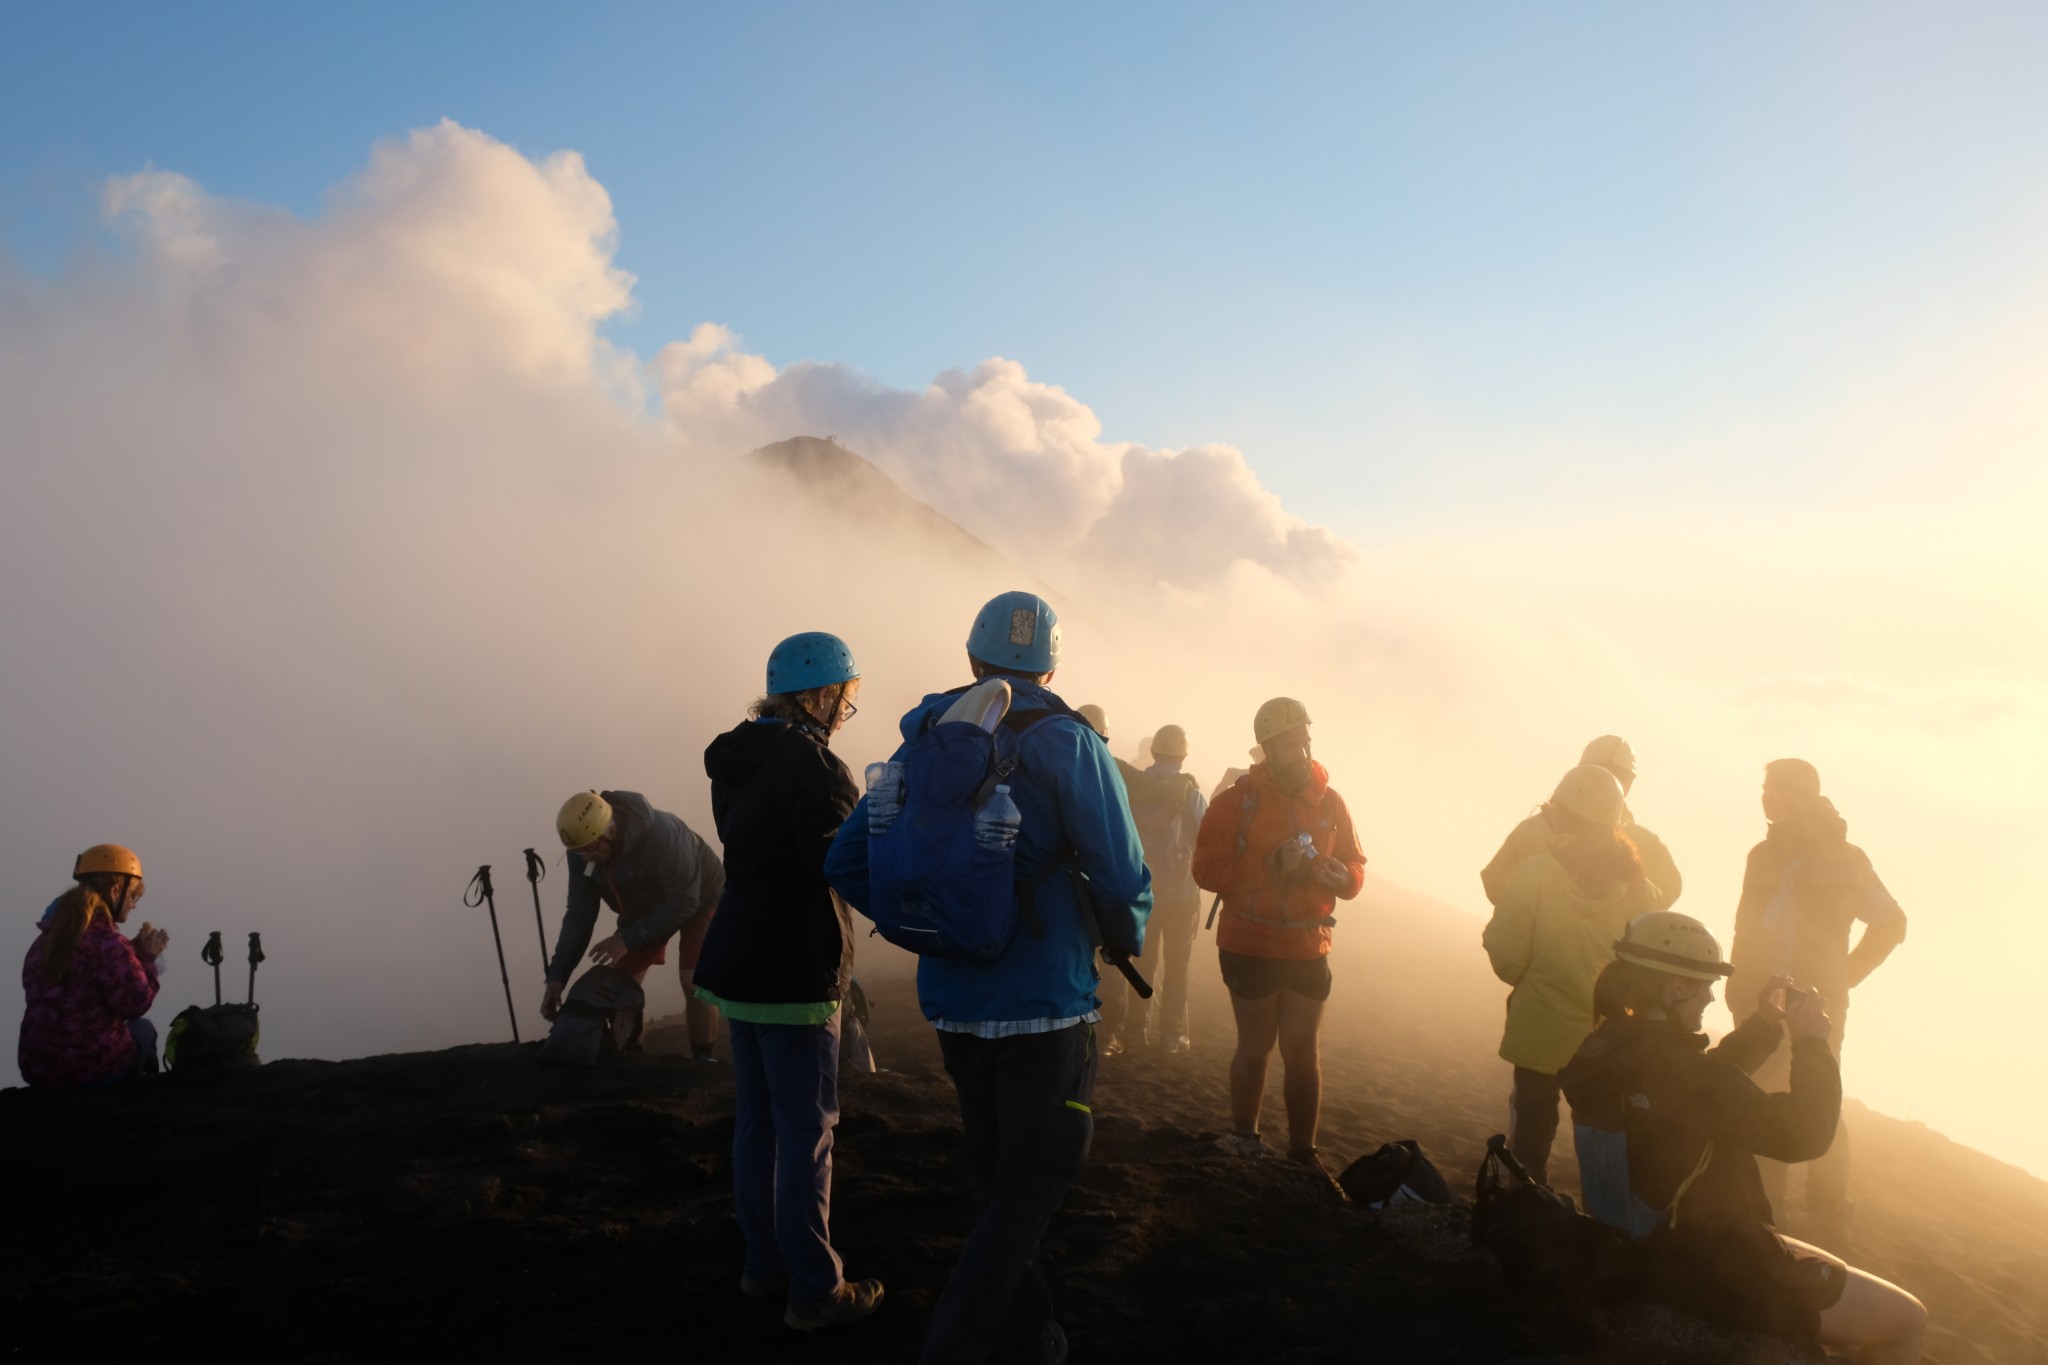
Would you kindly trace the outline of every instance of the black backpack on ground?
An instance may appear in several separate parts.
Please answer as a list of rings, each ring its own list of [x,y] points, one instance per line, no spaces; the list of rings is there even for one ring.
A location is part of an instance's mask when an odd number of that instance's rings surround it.
[[[606,965],[587,970],[570,988],[540,1052],[542,1061],[549,1065],[579,1068],[593,1068],[623,1049],[633,1046],[640,1039],[645,998],[642,987],[624,973]]]
[[[1408,1202],[1450,1204],[1452,1195],[1444,1177],[1413,1140],[1402,1139],[1382,1145],[1376,1152],[1357,1158],[1336,1180],[1354,1205],[1375,1209]]]
[[[259,1008],[253,1000],[254,974],[265,957],[259,933],[249,934],[249,998],[243,1004],[221,1003],[220,968],[224,958],[219,931],[214,931],[202,949],[202,960],[213,969],[216,1001],[212,1007],[190,1006],[173,1018],[163,1049],[164,1064],[174,1077],[189,1081],[215,1080],[262,1064],[257,1051],[260,1040]]]
[[[165,1065],[174,1077],[189,1080],[219,1079],[231,1073],[261,1065],[257,1050],[260,1040],[259,1007],[253,1003],[227,1003],[209,1007],[191,1006],[180,1012],[171,1023],[163,1051]]]
[[[1472,1227],[1472,1244],[1493,1254],[1510,1285],[1571,1317],[1637,1293],[1644,1281],[1644,1261],[1625,1234],[1579,1211],[1574,1199],[1535,1181],[1508,1150],[1504,1135],[1491,1136],[1477,1176]]]

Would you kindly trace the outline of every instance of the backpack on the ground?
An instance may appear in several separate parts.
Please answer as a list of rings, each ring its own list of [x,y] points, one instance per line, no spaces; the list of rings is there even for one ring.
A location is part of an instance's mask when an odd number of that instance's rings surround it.
[[[634,1044],[640,1036],[645,999],[643,988],[624,973],[605,965],[590,969],[572,985],[543,1044],[540,1057],[545,1064],[589,1069]]]
[[[261,1064],[257,1049],[260,1041],[259,1008],[255,1003],[227,1003],[209,1007],[189,1006],[173,1018],[163,1050],[164,1064],[173,1075],[184,1080],[211,1080]]]
[[[1405,1139],[1387,1143],[1374,1152],[1357,1158],[1336,1180],[1354,1205],[1376,1209],[1409,1202],[1447,1204],[1452,1200],[1448,1183],[1415,1141]]]
[[[221,932],[213,931],[202,948],[201,960],[213,969],[215,1006],[189,1006],[174,1017],[163,1047],[163,1062],[172,1075],[184,1081],[208,1081],[261,1065],[257,1049],[260,1042],[259,1008],[253,998],[256,971],[265,958],[260,932],[248,934],[248,998],[243,1004],[221,1003],[220,970],[224,960]]]
[[[1006,713],[992,731],[970,720],[933,720],[911,743],[901,759],[874,765],[868,770],[869,914],[883,938],[913,952],[941,958],[988,961],[1000,956],[1022,922],[1035,937],[1045,932],[1030,902],[1037,881],[1071,862],[1055,856],[1029,885],[1017,882],[1014,853],[1022,816],[1009,791],[1024,739],[1037,727],[1072,712],[1061,708]]]
[[[1493,1254],[1511,1285],[1568,1316],[1635,1293],[1643,1281],[1644,1262],[1624,1233],[1580,1212],[1574,1200],[1535,1181],[1508,1150],[1504,1135],[1491,1136],[1477,1176],[1471,1236],[1474,1245]]]

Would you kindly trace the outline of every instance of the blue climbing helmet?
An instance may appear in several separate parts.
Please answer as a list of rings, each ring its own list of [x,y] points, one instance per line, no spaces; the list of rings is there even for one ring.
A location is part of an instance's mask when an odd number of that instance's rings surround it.
[[[1061,635],[1056,615],[1050,604],[1036,594],[1010,590],[992,599],[978,612],[966,643],[968,654],[986,664],[1028,674],[1051,673],[1060,663]]]
[[[771,695],[791,694],[860,678],[860,670],[849,647],[837,635],[814,631],[796,634],[783,640],[771,651],[766,668],[766,692]]]

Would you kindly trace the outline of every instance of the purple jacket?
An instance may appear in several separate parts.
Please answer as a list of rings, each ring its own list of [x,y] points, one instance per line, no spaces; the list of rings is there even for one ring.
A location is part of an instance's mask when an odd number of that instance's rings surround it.
[[[65,979],[50,981],[43,969],[49,932],[46,927],[28,951],[22,972],[26,1006],[20,1033],[18,1063],[23,1080],[34,1086],[81,1087],[116,1080],[134,1067],[136,1045],[127,1023],[146,1015],[158,992],[158,976],[154,959],[139,959],[126,937],[103,915],[96,915],[75,945]]]

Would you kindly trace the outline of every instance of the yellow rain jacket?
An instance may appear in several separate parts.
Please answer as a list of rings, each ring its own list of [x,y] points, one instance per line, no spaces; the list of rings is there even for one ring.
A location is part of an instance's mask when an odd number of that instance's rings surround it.
[[[1494,913],[1481,937],[1495,974],[1512,988],[1499,1056],[1516,1066],[1556,1075],[1594,1028],[1592,1001],[1595,977],[1614,956],[1613,947],[1630,920],[1666,904],[1662,890],[1650,879],[1631,886],[1617,884],[1601,896],[1588,896],[1550,849],[1521,861],[1504,882]]]

